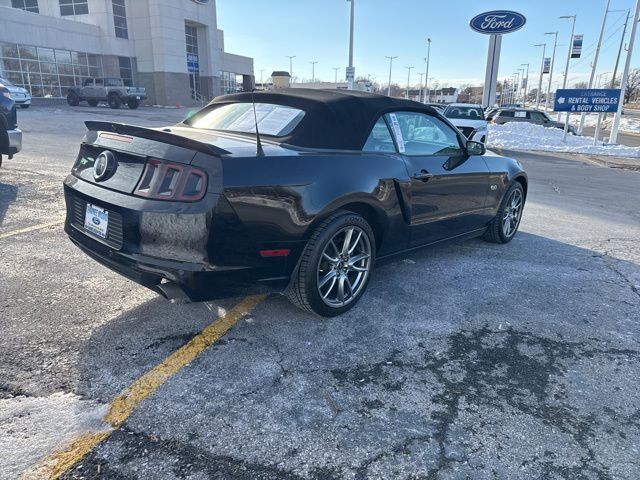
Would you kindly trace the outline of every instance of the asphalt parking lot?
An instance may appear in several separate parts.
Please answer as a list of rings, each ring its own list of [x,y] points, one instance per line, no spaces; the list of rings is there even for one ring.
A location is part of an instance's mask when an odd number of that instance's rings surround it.
[[[61,183],[73,163],[87,119],[108,119],[158,127],[181,119],[187,110],[143,108],[137,111],[63,107],[20,110],[18,119],[25,135],[24,150],[0,170],[0,479],[42,478],[59,450],[90,432],[110,433],[62,478],[147,479],[632,479],[640,476],[640,172],[606,168],[572,156],[514,153],[529,172],[530,188],[520,232],[511,244],[499,246],[475,240],[428,248],[379,266],[363,299],[356,308],[339,318],[321,319],[301,312],[279,296],[258,299],[231,322],[228,331],[147,396],[112,432],[102,421],[116,396],[245,299],[236,298],[214,303],[173,305],[89,259],[69,242],[61,228],[64,212]]]

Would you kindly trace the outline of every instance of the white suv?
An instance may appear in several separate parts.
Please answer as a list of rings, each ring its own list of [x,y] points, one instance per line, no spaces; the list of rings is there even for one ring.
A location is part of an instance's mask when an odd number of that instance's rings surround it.
[[[453,103],[448,105],[443,114],[447,119],[463,133],[466,138],[477,142],[486,143],[488,136],[487,124],[482,107],[476,104]]]

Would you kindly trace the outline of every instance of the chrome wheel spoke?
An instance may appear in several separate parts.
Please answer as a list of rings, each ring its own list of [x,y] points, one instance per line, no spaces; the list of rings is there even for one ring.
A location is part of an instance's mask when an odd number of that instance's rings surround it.
[[[332,280],[332,282],[327,291],[323,296],[323,299],[326,299],[329,295],[330,293],[333,289],[337,282],[337,276],[334,276]]]
[[[333,265],[337,264],[339,259],[337,258],[332,257],[327,254],[326,252],[327,251],[323,252],[323,257],[327,260]]]
[[[319,284],[319,288],[321,288],[325,286],[330,280],[334,279],[337,275],[335,270],[332,270],[324,276],[320,281]]]
[[[350,258],[349,262],[349,266],[352,266],[361,261],[370,258],[370,254],[363,253]]]
[[[358,245],[360,241],[362,234],[362,232],[360,231],[357,236],[351,247],[349,248],[347,253],[350,255],[352,254]]]
[[[340,276],[338,280],[338,295],[337,299],[342,303],[344,303],[345,299],[345,288],[344,290],[345,284],[345,278],[344,276]]]
[[[344,241],[342,248],[341,254],[346,256],[349,252],[349,247],[353,233],[354,230],[355,229],[351,228],[347,230],[346,229]]]
[[[360,272],[364,272],[368,271],[368,268],[366,267],[361,267],[353,265],[350,265],[349,268],[351,271]]]

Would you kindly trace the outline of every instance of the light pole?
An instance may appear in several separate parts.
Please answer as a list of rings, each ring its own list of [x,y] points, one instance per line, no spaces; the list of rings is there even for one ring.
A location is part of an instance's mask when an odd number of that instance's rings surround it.
[[[286,56],[287,59],[288,57],[290,64],[290,70],[289,70],[291,82],[293,82],[293,76],[292,63],[294,58],[296,58],[295,54],[291,56]]]
[[[545,103],[545,113],[548,109],[549,105],[549,99],[551,91],[551,86],[554,67],[556,50],[557,44],[557,39],[558,31],[554,32],[546,32],[545,35],[554,35],[554,43],[551,63],[548,81],[547,92]]]
[[[539,78],[538,89],[536,96],[536,109],[539,109],[540,99],[541,90],[542,86],[543,73],[544,61],[546,49],[546,43],[544,44],[538,44],[534,45],[534,47],[538,47],[542,46],[543,48],[542,55],[542,59]]]
[[[312,64],[312,83],[315,83],[315,65],[319,62],[317,61],[311,61],[310,64]]]
[[[386,56],[386,58],[388,58],[390,62],[389,67],[389,75],[388,92],[388,96],[391,96],[391,86],[392,68],[392,64],[394,59],[398,58],[398,56]]]
[[[409,98],[410,80],[410,74],[412,69],[416,67],[410,66],[405,66],[405,67],[408,71],[407,83],[406,92],[406,96],[407,100]]]
[[[337,88],[338,78],[338,72],[340,67],[333,67],[334,73],[334,82],[336,85]]]
[[[528,63],[524,64],[524,63],[520,65],[522,66],[526,66],[526,79],[524,82],[524,99],[523,106],[525,106],[526,108],[527,95],[529,80],[529,68],[530,64]]]
[[[607,0],[605,11],[602,22],[601,27],[600,33],[596,49],[589,82],[588,88],[592,88],[597,67],[606,22],[607,17],[609,10],[610,0]],[[583,112],[581,115],[580,124],[578,130],[578,135],[582,135],[586,114]],[[598,117],[598,123],[601,119],[601,113]]]
[[[428,46],[427,56],[425,60],[426,64],[426,68],[425,77],[427,81],[425,85],[425,90],[424,99],[425,97],[424,103],[428,103],[427,97],[428,95],[428,89],[427,91],[429,78],[428,76],[429,70],[430,56],[430,52],[431,38],[427,38]]]
[[[519,71],[514,72],[514,75],[516,75],[516,85],[515,102],[513,103],[519,103],[518,101],[519,99],[521,87],[520,78],[520,73],[522,69],[517,70]]]
[[[351,3],[350,14],[350,32],[349,55],[349,71],[347,75],[348,87],[349,90],[354,90],[354,85],[355,71],[353,65],[353,57],[354,35],[354,20],[355,0],[346,0]]]
[[[264,69],[261,69],[260,72],[261,73],[260,80],[261,80],[260,82],[262,87],[264,87],[263,80],[263,75]]]
[[[425,76],[425,73],[421,72],[419,73],[420,79],[420,86],[419,101],[422,101],[423,88],[423,84]],[[421,102],[424,103],[424,102],[425,101]]]
[[[624,104],[625,92],[627,85],[630,64],[634,46],[640,12],[640,0],[636,0],[635,10],[627,52],[627,56],[625,61],[625,65],[620,83],[621,93],[620,100],[611,131],[609,143],[616,143],[618,132],[622,109]]]
[[[568,74],[570,62],[573,46],[573,40],[575,28],[576,19],[577,15],[566,15],[558,17],[561,19],[572,19],[572,25],[569,42],[566,64],[563,79],[563,83],[562,88],[565,89],[567,84]],[[566,136],[568,129],[568,124],[569,114],[567,111],[566,116],[565,127],[563,136],[563,140],[566,140]],[[561,113],[558,113],[557,120],[559,121],[561,117]]]

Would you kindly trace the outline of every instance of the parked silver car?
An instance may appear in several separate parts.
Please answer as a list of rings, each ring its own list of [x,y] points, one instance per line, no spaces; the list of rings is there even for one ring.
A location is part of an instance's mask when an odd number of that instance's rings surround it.
[[[564,129],[564,123],[555,121],[553,120],[544,112],[533,109],[517,108],[501,108],[491,115],[491,123],[496,124],[503,124],[511,122],[522,122],[531,123],[543,126]],[[576,130],[573,125],[569,125],[568,132],[576,136]]]
[[[10,94],[16,105],[24,109],[28,108],[31,104],[32,98],[28,90],[13,84],[8,80],[6,78],[0,77],[0,85],[7,89]]]

